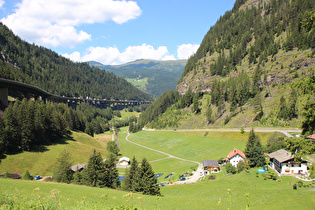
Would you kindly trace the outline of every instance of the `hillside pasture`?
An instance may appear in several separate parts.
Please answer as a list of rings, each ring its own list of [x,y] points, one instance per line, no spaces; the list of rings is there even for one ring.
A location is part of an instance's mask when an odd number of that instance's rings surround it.
[[[72,159],[74,165],[78,163],[82,164],[87,162],[94,149],[101,153],[102,157],[105,157],[107,153],[106,148],[106,143],[110,140],[103,137],[103,140],[98,141],[94,138],[84,133],[80,132],[72,131],[70,136],[63,139],[58,144],[43,146],[39,150],[21,153],[12,155],[8,155],[3,159],[1,160],[0,167],[0,172],[1,174],[7,171],[10,173],[18,173],[22,175],[27,168],[31,174],[36,175],[47,176],[53,174],[54,167],[60,154],[63,150],[67,150],[71,155]]]

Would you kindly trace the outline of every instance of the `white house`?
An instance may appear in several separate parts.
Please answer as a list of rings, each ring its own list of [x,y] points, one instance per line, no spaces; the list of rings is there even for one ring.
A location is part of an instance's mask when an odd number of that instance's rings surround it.
[[[123,166],[127,166],[129,164],[130,160],[130,159],[126,157],[123,157],[119,159],[119,165]]]
[[[236,148],[233,148],[235,149],[231,151],[228,155],[228,159],[231,164],[235,167],[237,167],[237,166],[240,161],[244,161],[246,158],[245,154],[243,152]]]
[[[305,161],[294,161],[294,157],[289,151],[282,149],[279,150],[268,154],[267,155],[270,159],[270,166],[274,169],[279,173],[283,175],[296,174],[305,174],[307,171],[307,162]]]

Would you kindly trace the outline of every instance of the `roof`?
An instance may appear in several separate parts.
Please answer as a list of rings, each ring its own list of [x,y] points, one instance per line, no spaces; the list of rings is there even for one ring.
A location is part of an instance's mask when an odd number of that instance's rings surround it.
[[[228,154],[228,158],[230,159],[238,154],[239,155],[244,158],[246,158],[245,154],[243,152],[236,148],[233,149],[235,150],[233,150]]]
[[[82,164],[77,164],[73,166],[70,167],[71,170],[75,172],[75,171],[84,169],[87,165],[87,163],[84,164],[80,165]]]
[[[203,160],[203,166],[214,166],[219,167],[218,161],[212,160]]]
[[[16,173],[9,173],[10,177],[13,179],[21,179],[22,177],[20,174]],[[4,177],[5,176],[5,172],[2,176],[1,174],[0,177]]]
[[[307,136],[308,139],[315,139],[315,134],[311,134],[313,135]]]
[[[280,163],[293,159],[293,157],[291,153],[291,152],[288,151],[283,149],[279,149],[281,150],[278,150],[272,153],[267,154],[267,156],[270,156],[268,157],[273,158],[279,161]]]
[[[123,157],[119,159],[119,162],[125,161],[128,162],[130,161],[130,159],[126,157]]]

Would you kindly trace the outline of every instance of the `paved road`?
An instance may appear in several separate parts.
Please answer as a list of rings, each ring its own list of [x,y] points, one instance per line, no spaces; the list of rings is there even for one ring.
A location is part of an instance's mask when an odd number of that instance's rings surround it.
[[[198,169],[194,172],[193,176],[189,177],[187,177],[187,180],[183,181],[178,181],[177,184],[184,184],[193,183],[199,180],[199,178],[203,177],[204,176],[203,172],[203,168],[202,163],[196,162],[198,161],[189,160],[177,157],[159,150],[153,149],[137,143],[133,142],[128,139],[130,133],[128,132],[127,136],[126,137],[126,141],[127,141],[140,147],[153,151],[163,154],[168,156],[168,158],[172,158],[177,159],[183,161],[185,161],[195,163],[198,165]],[[203,173],[202,174],[202,175],[199,174]],[[161,158],[164,159],[166,158]],[[153,162],[155,161],[150,161]]]
[[[172,131],[185,132],[192,132],[196,131],[200,132],[207,132],[205,131],[212,132],[240,132],[240,128],[230,128],[228,129],[189,129],[163,130],[148,129],[144,129],[142,130],[149,131],[164,131],[168,132]],[[254,128],[254,131],[257,132],[280,132],[287,136],[288,137],[293,137],[287,132],[294,132],[299,133],[303,131],[300,129],[283,129],[265,128]],[[248,132],[252,129],[250,128],[245,128],[244,131],[246,132]]]

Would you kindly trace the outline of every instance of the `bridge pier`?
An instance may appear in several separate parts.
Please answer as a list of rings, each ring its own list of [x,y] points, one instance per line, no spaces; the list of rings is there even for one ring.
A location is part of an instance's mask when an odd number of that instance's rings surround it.
[[[8,107],[8,88],[0,88],[0,101],[3,106]]]

